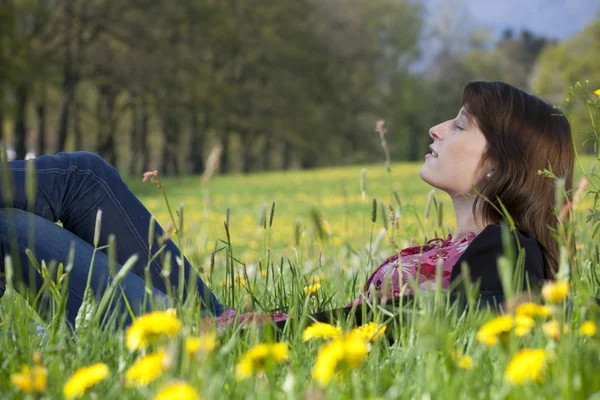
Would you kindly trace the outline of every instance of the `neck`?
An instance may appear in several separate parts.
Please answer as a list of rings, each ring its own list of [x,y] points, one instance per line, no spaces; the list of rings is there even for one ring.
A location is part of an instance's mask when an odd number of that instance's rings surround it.
[[[473,215],[473,205],[475,200],[475,196],[452,196],[452,200],[456,218],[457,228],[453,236],[453,240],[459,240],[467,236],[468,232],[473,232],[477,234],[485,228],[486,224],[483,222],[481,217]]]

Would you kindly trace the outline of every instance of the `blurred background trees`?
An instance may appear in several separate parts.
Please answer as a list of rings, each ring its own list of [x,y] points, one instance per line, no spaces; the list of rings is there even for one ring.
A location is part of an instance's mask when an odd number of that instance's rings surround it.
[[[13,146],[19,159],[29,151],[39,154],[78,150],[95,151],[127,174],[136,174],[153,167],[172,174],[204,171],[206,156],[215,145],[222,144],[221,170],[245,172],[286,168],[306,168],[382,160],[374,122],[385,118],[393,161],[420,159],[428,148],[428,128],[457,114],[464,84],[475,79],[503,80],[561,103],[570,83],[586,77],[599,83],[600,19],[566,42],[559,43],[526,31],[506,30],[500,39],[481,29],[467,29],[461,23],[460,9],[448,9],[432,27],[425,28],[421,2],[414,0],[95,0],[0,0],[0,140]],[[422,62],[423,36],[433,37],[438,45],[431,62]],[[578,131],[578,140],[583,143],[586,133]]]

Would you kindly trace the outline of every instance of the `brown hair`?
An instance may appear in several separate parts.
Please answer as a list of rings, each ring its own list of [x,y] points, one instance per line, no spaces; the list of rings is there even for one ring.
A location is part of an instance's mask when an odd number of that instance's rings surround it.
[[[567,118],[558,110],[540,99],[508,84],[500,82],[471,82],[464,89],[462,101],[466,111],[486,137],[487,146],[481,163],[494,170],[491,179],[483,178],[477,188],[490,202],[477,198],[473,207],[474,214],[479,208],[484,221],[497,224],[505,220],[499,210],[499,199],[515,222],[516,227],[533,235],[540,245],[544,256],[546,278],[552,278],[557,269],[559,248],[554,233],[558,221],[555,208],[555,181],[538,174],[539,170],[550,168],[556,177],[565,178],[565,189],[570,197],[573,179],[574,152],[570,125]]]

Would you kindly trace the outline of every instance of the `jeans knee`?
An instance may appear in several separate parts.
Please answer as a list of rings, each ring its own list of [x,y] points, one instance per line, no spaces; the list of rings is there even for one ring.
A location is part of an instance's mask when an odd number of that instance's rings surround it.
[[[98,155],[90,152],[82,151],[70,153],[60,153],[60,155],[66,155],[69,160],[69,164],[76,167],[81,170],[90,171],[99,177],[105,178],[109,175],[115,174],[116,170],[111,165]]]

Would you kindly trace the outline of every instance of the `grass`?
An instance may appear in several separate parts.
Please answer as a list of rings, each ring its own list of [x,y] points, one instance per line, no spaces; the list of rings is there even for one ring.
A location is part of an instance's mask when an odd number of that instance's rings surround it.
[[[8,377],[38,356],[48,371],[48,385],[44,397],[61,398],[64,383],[76,368],[101,362],[110,367],[109,377],[90,390],[86,396],[105,398],[152,398],[163,385],[174,380],[185,380],[204,398],[325,398],[458,398],[550,397],[585,398],[600,390],[600,377],[596,372],[600,362],[600,341],[577,334],[583,320],[596,317],[586,300],[588,294],[598,293],[598,286],[591,274],[598,268],[590,225],[584,222],[585,212],[578,212],[575,222],[578,241],[573,287],[574,310],[569,332],[555,341],[544,336],[539,320],[531,333],[519,339],[510,334],[503,345],[488,347],[476,341],[476,332],[490,316],[487,311],[465,312],[430,301],[426,295],[418,305],[406,311],[410,318],[388,326],[386,333],[395,343],[382,339],[373,342],[364,360],[357,368],[347,364],[325,389],[310,375],[323,341],[302,342],[301,331],[290,330],[278,338],[270,328],[241,330],[234,328],[218,334],[216,349],[207,354],[189,356],[182,350],[186,337],[202,334],[203,326],[188,307],[179,308],[184,327],[178,335],[155,345],[153,350],[164,349],[171,363],[154,382],[139,388],[127,388],[122,381],[127,370],[142,353],[126,349],[124,329],[104,330],[91,325],[74,332],[58,325],[56,338],[33,334],[28,326],[36,320],[50,331],[54,324],[38,320],[15,294],[9,293],[0,303],[1,335],[0,391],[5,399],[22,397]],[[219,177],[203,188],[197,176],[162,179],[172,204],[184,203],[183,249],[194,265],[204,267],[204,276],[221,299],[233,299],[237,308],[244,311],[261,309],[284,310],[296,315],[342,306],[354,297],[374,266],[401,247],[453,232],[450,200],[438,193],[428,201],[431,189],[418,178],[418,164],[393,164],[390,177],[382,166],[366,167],[366,180],[360,168],[351,168]],[[542,348],[548,356],[542,382],[515,386],[506,382],[504,372],[511,357],[519,348]],[[265,362],[265,371],[242,381],[236,379],[236,367],[248,349],[257,344],[285,339],[290,345],[289,360],[280,363],[269,357]],[[129,184],[164,227],[171,219],[157,187],[131,179]],[[472,369],[461,369],[455,360],[463,353],[473,361]],[[305,295],[303,287],[319,280],[322,286],[314,296]],[[211,253],[220,248],[211,274]],[[229,241],[223,224],[227,217],[229,208]],[[232,284],[227,271],[232,269],[238,278]],[[583,210],[592,203],[586,197],[578,209]],[[382,209],[393,211],[384,224]],[[377,216],[373,219],[373,197],[377,206]],[[397,225],[392,223],[390,217],[398,217]],[[590,159],[583,162],[589,169]]]

